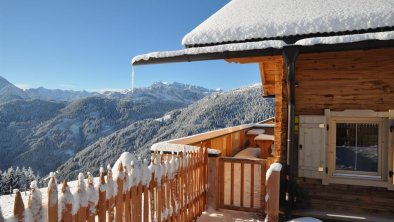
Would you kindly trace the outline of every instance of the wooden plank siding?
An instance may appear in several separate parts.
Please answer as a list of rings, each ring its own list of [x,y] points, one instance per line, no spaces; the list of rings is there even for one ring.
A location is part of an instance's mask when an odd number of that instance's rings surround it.
[[[298,180],[299,187],[301,188],[301,193],[307,191],[307,195],[300,197],[302,200],[303,208],[307,207],[311,209],[324,211],[329,210],[344,211],[356,213],[363,213],[389,215],[394,215],[394,204],[393,206],[394,195],[394,191],[388,191],[387,188],[346,185],[338,184],[322,185],[321,180],[311,179],[303,179]]]
[[[296,104],[296,115],[324,115],[324,109],[329,109],[335,111],[341,111],[345,109],[368,109],[376,111],[386,111],[393,108],[394,94],[394,49],[380,49],[357,51],[300,54],[296,62],[296,82],[298,86],[295,88]]]
[[[383,111],[387,111],[394,108],[394,48],[337,52],[299,54],[296,62],[295,115],[324,115],[324,109],[329,109],[335,111],[342,111],[347,109]],[[324,211],[329,210],[342,210],[352,212],[363,212],[394,215],[394,207],[393,203],[394,193],[386,188],[334,184],[322,185],[322,180],[298,178],[298,193],[303,195],[297,197],[298,206]],[[284,110],[277,107],[276,112]],[[286,138],[282,133],[282,140]],[[278,103],[278,96],[276,102]]]

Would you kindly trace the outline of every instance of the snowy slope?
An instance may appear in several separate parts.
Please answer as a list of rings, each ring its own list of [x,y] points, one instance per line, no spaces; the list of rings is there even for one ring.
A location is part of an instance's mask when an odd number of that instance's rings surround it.
[[[30,166],[41,175],[46,174],[60,165],[81,150],[94,143],[101,138],[107,136],[120,129],[124,128],[133,123],[140,120],[161,118],[166,112],[184,107],[213,92],[205,88],[177,83],[157,83],[149,87],[136,89],[134,96],[128,91],[120,96],[115,92],[108,92],[96,97],[90,97],[63,102],[40,100],[22,99],[0,104],[0,137],[2,141],[0,149],[0,169],[6,169],[12,165]],[[50,159],[55,161],[42,161],[42,159]]]
[[[215,93],[200,100],[192,104],[185,108],[171,111],[161,116],[161,118],[143,120],[134,123],[125,128],[119,130],[106,137],[100,139],[96,142],[81,151],[58,168],[59,174],[59,178],[74,178],[78,172],[88,172],[97,173],[97,166],[104,165],[108,162],[113,163],[119,155],[125,151],[131,152],[143,157],[148,156],[150,146],[154,143],[204,132],[217,129],[248,123],[254,123],[273,116],[274,114],[274,103],[273,99],[263,99],[260,85],[253,86],[244,88],[223,93]]]

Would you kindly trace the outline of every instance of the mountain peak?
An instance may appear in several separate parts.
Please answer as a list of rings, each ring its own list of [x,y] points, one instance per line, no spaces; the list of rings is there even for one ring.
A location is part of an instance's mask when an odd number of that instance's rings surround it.
[[[3,77],[0,76],[0,103],[2,103],[18,99],[28,99],[29,97],[23,90],[17,87],[11,83]]]

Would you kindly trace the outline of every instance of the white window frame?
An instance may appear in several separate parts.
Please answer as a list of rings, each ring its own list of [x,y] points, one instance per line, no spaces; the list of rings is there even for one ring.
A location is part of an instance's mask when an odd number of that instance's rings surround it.
[[[369,110],[355,110],[335,111],[325,110],[325,114],[329,127],[327,137],[327,164],[328,170],[325,178],[323,178],[323,184],[334,183],[356,185],[360,185],[382,187],[388,187],[388,177],[389,159],[387,154],[391,153],[389,149],[388,118],[388,112],[377,112]],[[356,171],[348,171],[336,170],[336,123],[375,123],[379,124],[379,135],[378,168],[378,172],[376,173]]]

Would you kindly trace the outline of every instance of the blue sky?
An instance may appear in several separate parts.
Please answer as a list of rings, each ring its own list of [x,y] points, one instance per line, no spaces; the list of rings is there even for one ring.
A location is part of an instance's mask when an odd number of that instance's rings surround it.
[[[226,4],[229,0],[200,0],[196,1],[174,0],[119,0],[115,1],[93,0],[72,0],[64,1],[42,0],[27,1],[17,0],[0,0],[0,75],[18,86],[32,88],[39,87],[81,90],[125,89],[131,87],[131,70],[130,61],[133,56],[153,51],[174,50],[183,48],[181,41],[182,37],[220,8]],[[174,81],[212,88],[230,89],[251,84],[260,81],[257,65],[242,65],[230,64],[223,61],[208,61],[207,62],[179,63],[159,65],[138,66],[135,70],[135,87],[144,87],[158,81]]]

